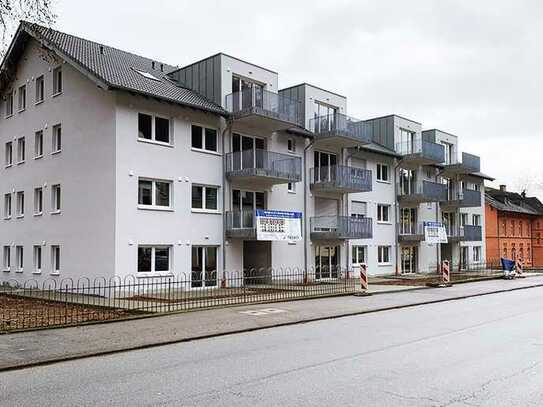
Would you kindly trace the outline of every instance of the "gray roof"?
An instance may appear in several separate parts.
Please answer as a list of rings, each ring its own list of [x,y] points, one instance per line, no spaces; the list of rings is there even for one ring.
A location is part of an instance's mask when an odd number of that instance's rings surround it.
[[[499,210],[530,215],[543,215],[543,205],[536,197],[527,197],[517,193],[487,187],[485,190],[485,201],[491,206]]]
[[[0,86],[4,88],[9,77],[6,70],[14,64],[13,58],[17,59],[23,49],[27,39],[32,37],[54,51],[84,74],[97,82],[99,86],[109,89],[123,90],[140,94],[166,101],[222,115],[229,115],[224,109],[196,92],[182,87],[167,78],[167,73],[176,69],[176,67],[111,47],[64,33],[36,24],[22,21],[1,67],[0,77]],[[135,71],[142,71],[154,76],[157,80],[148,78]]]

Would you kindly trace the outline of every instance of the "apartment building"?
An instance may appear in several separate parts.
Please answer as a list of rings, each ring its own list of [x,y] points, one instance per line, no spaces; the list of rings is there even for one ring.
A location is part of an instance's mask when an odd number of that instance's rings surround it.
[[[437,130],[423,131],[421,124],[395,115],[363,121],[347,115],[347,97],[304,83],[281,90],[277,72],[221,53],[180,68],[23,21],[1,66],[2,114],[0,126],[5,162],[0,182],[3,195],[3,222],[0,232],[3,254],[1,279],[51,279],[137,275],[137,279],[183,273],[195,288],[218,285],[225,273],[242,276],[252,269],[264,277],[290,270],[307,270],[308,279],[329,280],[364,262],[372,275],[432,271],[443,258],[461,266],[484,258],[484,219],[482,187],[487,176],[481,173],[478,157],[464,153],[459,161],[457,137]],[[262,210],[301,218],[301,235],[280,241],[259,238],[258,225]],[[424,221],[444,222],[450,242],[446,244],[425,244]]]

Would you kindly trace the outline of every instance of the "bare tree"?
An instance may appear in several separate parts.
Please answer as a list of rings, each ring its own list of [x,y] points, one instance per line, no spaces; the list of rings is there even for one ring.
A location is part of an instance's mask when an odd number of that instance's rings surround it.
[[[57,17],[54,11],[54,6],[55,0],[0,0],[0,29],[1,33],[0,56],[3,57],[9,44],[9,40],[18,26],[20,20],[25,20],[50,26],[55,22]]]

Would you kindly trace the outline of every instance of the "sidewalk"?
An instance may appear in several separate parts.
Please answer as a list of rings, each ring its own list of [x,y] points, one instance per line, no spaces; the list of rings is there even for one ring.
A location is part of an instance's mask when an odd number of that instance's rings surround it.
[[[508,291],[543,286],[543,276],[536,276],[512,281],[494,280],[465,284],[460,284],[447,288],[423,288],[406,292],[384,293],[368,297],[345,296],[337,297],[234,307],[177,314],[164,316],[66,328],[34,331],[0,335],[0,371],[10,369],[78,358],[210,337],[317,320],[393,309],[459,299]]]

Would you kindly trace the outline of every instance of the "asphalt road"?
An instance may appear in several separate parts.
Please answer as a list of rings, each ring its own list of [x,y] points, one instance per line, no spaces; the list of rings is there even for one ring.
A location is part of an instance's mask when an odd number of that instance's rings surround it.
[[[6,406],[235,406],[509,406],[543,406],[543,287],[525,290],[444,303],[290,326],[81,360],[10,372],[0,373],[0,406]],[[247,318],[266,318],[266,315],[247,315]]]

